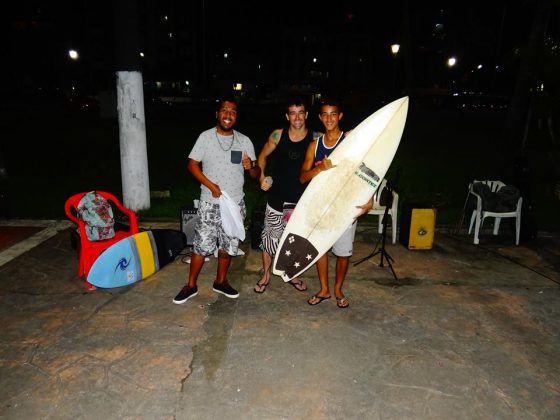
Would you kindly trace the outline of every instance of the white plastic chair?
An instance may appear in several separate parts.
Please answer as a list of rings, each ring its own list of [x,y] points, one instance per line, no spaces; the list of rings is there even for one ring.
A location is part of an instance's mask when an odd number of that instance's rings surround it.
[[[383,226],[382,227],[383,218],[385,211],[385,206],[380,205],[381,194],[387,184],[387,180],[383,179],[373,197],[373,207],[369,210],[367,214],[371,215],[375,215],[379,216],[378,221],[378,231],[381,235]],[[392,239],[392,243],[396,244],[397,223],[398,201],[399,197],[398,193],[392,190],[392,206],[388,209],[388,214],[391,218]]]
[[[490,217],[495,217],[493,232],[493,235],[497,235],[502,217],[503,218],[516,218],[516,245],[519,245],[520,227],[521,217],[522,197],[519,197],[515,211],[505,212],[494,212],[482,210],[482,198],[480,195],[473,191],[473,186],[477,181],[489,186],[491,192],[496,192],[506,185],[502,182],[497,180],[488,180],[480,181],[474,180],[473,183],[469,184],[469,193],[473,194],[477,199],[476,209],[473,210],[471,217],[468,234],[470,234],[474,224],[474,244],[479,244],[479,233],[485,218]]]

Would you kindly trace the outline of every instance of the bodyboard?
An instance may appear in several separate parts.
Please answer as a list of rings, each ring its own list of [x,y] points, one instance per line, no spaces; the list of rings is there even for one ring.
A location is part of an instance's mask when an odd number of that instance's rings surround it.
[[[92,266],[87,277],[88,282],[98,287],[105,288],[112,288],[125,286],[146,278],[156,272],[175,258],[184,247],[185,241],[183,232],[163,229],[141,232],[123,239],[106,249],[97,259]]]

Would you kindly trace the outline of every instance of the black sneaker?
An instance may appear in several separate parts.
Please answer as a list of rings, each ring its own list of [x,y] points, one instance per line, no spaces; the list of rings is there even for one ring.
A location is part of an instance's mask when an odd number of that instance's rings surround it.
[[[220,293],[224,295],[229,298],[237,298],[239,295],[238,291],[231,287],[227,281],[226,281],[221,284],[215,283],[213,283],[213,291]]]
[[[198,289],[195,285],[194,289],[187,286],[184,286],[181,290],[175,297],[173,300],[174,305],[175,304],[182,304],[184,303],[191,298],[197,295],[198,293]]]

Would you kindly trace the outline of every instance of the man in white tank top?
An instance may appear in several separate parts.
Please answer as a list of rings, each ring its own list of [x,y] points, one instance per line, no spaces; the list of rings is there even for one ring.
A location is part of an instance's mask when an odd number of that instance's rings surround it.
[[[320,108],[319,117],[325,128],[325,134],[317,139],[311,142],[307,150],[304,162],[301,170],[300,181],[305,184],[321,172],[333,168],[332,162],[328,157],[344,139],[344,133],[338,125],[343,116],[339,103],[331,100],[324,100]],[[354,236],[357,222],[355,221],[346,230],[333,246],[332,251],[337,258],[336,263],[336,271],[334,289],[334,293],[338,308],[348,308],[349,303],[343,292],[342,288],[349,264],[349,259],[353,251]],[[331,297],[329,289],[328,274],[328,257],[326,252],[316,263],[317,270],[320,283],[320,290],[307,301],[309,305],[316,305]],[[368,203],[357,207],[361,209],[360,216],[372,208],[373,202],[371,198]]]

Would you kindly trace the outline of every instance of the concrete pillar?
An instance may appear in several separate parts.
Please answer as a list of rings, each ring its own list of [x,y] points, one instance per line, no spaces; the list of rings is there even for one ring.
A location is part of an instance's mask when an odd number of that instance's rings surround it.
[[[114,0],[113,5],[113,19],[114,25],[117,90],[117,107],[119,126],[121,170],[123,197],[123,205],[135,211],[150,208],[150,194],[146,140],[143,88],[143,81],[140,64],[138,0]]]
[[[150,195],[146,135],[142,73],[138,71],[117,71],[117,104],[120,140],[120,154],[123,197],[123,205],[135,211],[150,208]]]

